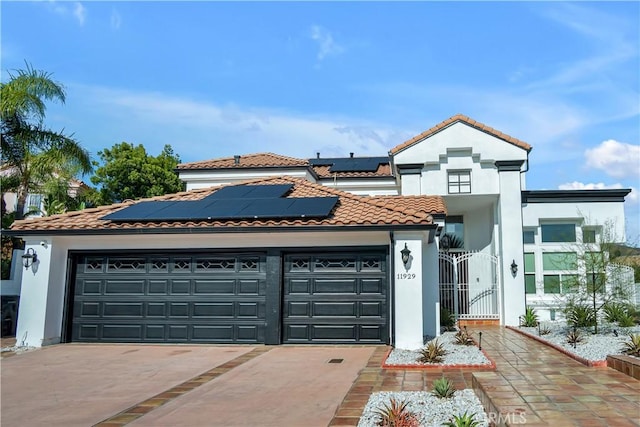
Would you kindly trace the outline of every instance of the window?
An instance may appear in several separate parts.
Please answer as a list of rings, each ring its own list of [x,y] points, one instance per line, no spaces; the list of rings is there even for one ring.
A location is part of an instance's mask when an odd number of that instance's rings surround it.
[[[577,270],[578,258],[576,252],[549,252],[542,254],[542,260],[544,273],[543,286],[545,294],[563,294],[575,292],[579,284],[578,276],[576,270]]]
[[[525,293],[530,294],[536,294],[535,271],[535,257],[534,253],[525,253],[524,256],[525,283]]]
[[[543,270],[547,271],[562,270],[577,270],[577,254],[574,252],[551,252],[542,254],[543,266]]]
[[[582,233],[583,231],[583,243],[596,243],[596,230],[592,228],[583,228]]]
[[[40,211],[42,207],[43,195],[39,194],[30,194],[27,199],[25,206],[25,213],[30,212],[36,211]]]
[[[546,243],[557,242],[576,242],[576,233],[574,224],[543,224],[541,226],[542,242]]]
[[[535,242],[535,230],[524,230],[523,233],[523,243],[526,244],[534,244]]]
[[[575,274],[545,274],[543,282],[544,290],[544,294],[563,294],[575,292],[577,286],[578,280],[578,276]]]
[[[471,193],[470,171],[448,171],[448,194],[458,194]]]
[[[449,236],[449,249],[464,249],[464,227],[463,216],[447,216],[445,219],[444,233]]]

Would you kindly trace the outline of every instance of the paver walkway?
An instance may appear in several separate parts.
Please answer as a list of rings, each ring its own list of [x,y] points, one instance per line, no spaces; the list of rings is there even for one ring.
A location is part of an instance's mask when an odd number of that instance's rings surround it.
[[[496,372],[476,372],[466,369],[440,370],[385,370],[380,367],[388,348],[379,347],[369,361],[367,367],[363,369],[331,421],[330,426],[356,426],[371,392],[380,391],[402,391],[431,390],[433,380],[444,375],[453,381],[456,388],[475,388],[490,418],[500,425],[526,424],[531,425],[574,426],[640,426],[640,381],[609,368],[589,368],[553,349],[508,329],[499,327],[475,328],[475,337],[481,329],[483,350],[496,362]]]

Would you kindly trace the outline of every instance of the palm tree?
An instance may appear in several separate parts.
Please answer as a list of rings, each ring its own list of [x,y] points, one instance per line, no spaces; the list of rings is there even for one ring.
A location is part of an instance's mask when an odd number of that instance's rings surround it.
[[[39,191],[43,184],[53,177],[69,179],[77,173],[88,173],[92,171],[90,155],[71,135],[52,131],[44,125],[46,108],[45,101],[65,102],[65,92],[63,86],[51,78],[51,74],[43,71],[36,70],[27,64],[25,70],[17,70],[13,73],[9,72],[9,82],[0,83],[0,97],[2,166],[8,174],[17,178],[17,184],[14,189],[3,188],[3,191],[14,190],[17,194],[16,219],[22,219],[27,196],[30,191]]]

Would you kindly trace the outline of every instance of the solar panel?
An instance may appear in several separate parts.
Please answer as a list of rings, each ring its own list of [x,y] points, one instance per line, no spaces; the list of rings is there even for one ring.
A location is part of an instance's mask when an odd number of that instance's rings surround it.
[[[260,198],[276,198],[281,197],[291,190],[294,184],[280,184],[276,185],[241,185],[225,187],[221,188],[207,198],[222,199]]]
[[[378,168],[380,164],[389,164],[389,157],[364,157],[360,158],[354,157],[347,157],[345,158],[310,159],[309,161],[312,166],[331,166],[329,170],[332,172],[375,172]]]
[[[293,184],[267,186],[241,186],[225,187],[199,201],[155,201],[141,202],[116,212],[106,215],[101,219],[121,222],[142,221],[220,220],[238,219],[327,217],[338,201],[338,197],[287,198],[282,196],[292,189]],[[234,189],[230,191],[222,190]]]

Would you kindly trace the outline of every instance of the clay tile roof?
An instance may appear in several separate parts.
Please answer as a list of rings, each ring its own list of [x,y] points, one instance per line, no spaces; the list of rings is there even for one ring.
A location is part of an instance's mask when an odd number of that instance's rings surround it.
[[[391,149],[390,154],[395,154],[409,147],[426,138],[435,134],[445,128],[457,122],[462,122],[477,129],[492,135],[527,151],[531,151],[532,147],[528,144],[520,140],[505,134],[495,129],[461,114],[457,114],[414,137]]]
[[[409,201],[403,201],[401,197],[390,197],[360,196],[312,183],[303,179],[284,176],[253,180],[231,185],[252,184],[266,185],[285,184],[293,184],[292,190],[285,197],[339,197],[338,202],[328,217],[322,218],[247,219],[234,220],[160,221],[116,222],[100,219],[108,214],[142,201],[199,200],[217,191],[220,187],[201,189],[116,204],[58,215],[16,221],[10,229],[19,236],[21,231],[42,233],[53,232],[57,233],[74,232],[99,233],[125,231],[134,231],[160,232],[170,230],[201,231],[232,230],[239,227],[255,227],[257,231],[270,227],[274,227],[349,226],[428,225],[434,223],[431,214],[444,212],[444,204],[440,197],[420,196],[411,196]]]
[[[377,177],[394,177],[390,163],[380,164],[375,172],[330,172],[331,165],[311,166],[319,179],[328,178],[334,178],[334,176],[341,178],[354,178]]]
[[[307,160],[284,156],[272,153],[255,153],[253,154],[241,155],[238,164],[236,164],[234,156],[194,162],[179,164],[176,169],[182,170],[191,169],[191,170],[206,169],[219,169],[242,168],[271,167],[305,167],[310,165]]]

